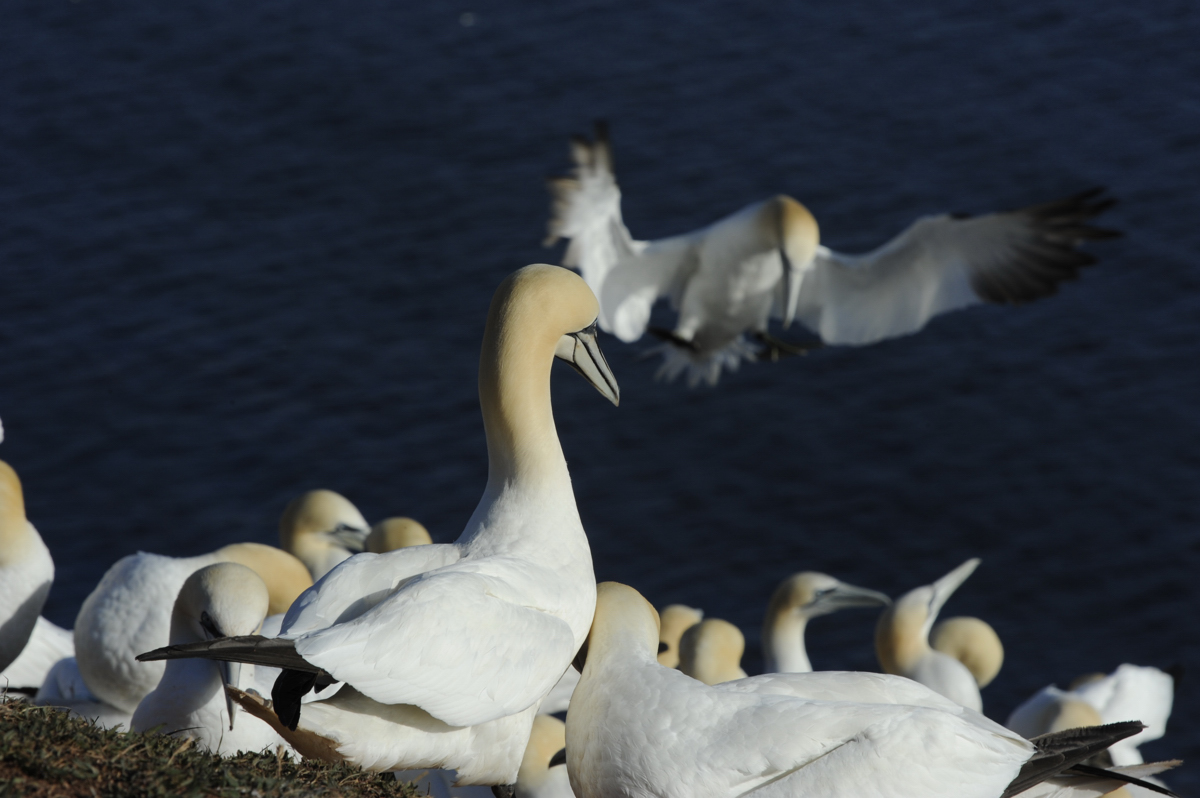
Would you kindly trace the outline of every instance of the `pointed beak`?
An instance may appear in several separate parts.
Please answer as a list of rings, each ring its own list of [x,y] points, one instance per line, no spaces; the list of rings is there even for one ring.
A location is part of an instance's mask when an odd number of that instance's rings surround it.
[[[980,563],[980,559],[973,557],[930,585],[933,594],[929,604],[929,614],[927,624],[931,626],[942,607],[949,598],[966,580],[974,571]]]
[[[328,537],[347,550],[353,552],[363,552],[366,548],[366,541],[370,530],[351,526],[344,524],[338,524],[334,529],[324,533]]]
[[[224,686],[237,688],[240,674],[241,663],[233,662],[221,661],[215,664],[218,664]],[[236,704],[230,694],[226,689],[225,696],[229,720],[229,729],[233,732]]]
[[[598,344],[596,323],[583,330],[562,336],[556,347],[555,357],[566,361],[599,391],[615,405],[619,405],[619,388],[615,379]]]
[[[821,614],[831,613],[842,609],[890,605],[891,601],[887,595],[879,592],[843,583],[839,583],[835,588],[819,597],[814,604],[814,608]]]
[[[800,274],[784,249],[780,247],[779,251],[783,267],[782,287],[784,292],[784,312],[782,320],[782,329],[787,329],[794,319],[798,305],[799,291],[801,283]]]

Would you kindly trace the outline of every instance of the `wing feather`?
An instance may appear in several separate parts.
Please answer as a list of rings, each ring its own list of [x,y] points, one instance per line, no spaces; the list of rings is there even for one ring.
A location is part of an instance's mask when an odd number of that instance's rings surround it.
[[[1096,262],[1094,257],[1076,248],[1085,241],[1112,237],[1119,234],[1089,225],[1087,221],[1112,206],[1114,199],[1100,197],[1101,190],[1094,189],[1066,199],[1013,211],[966,218],[947,215],[923,217],[881,248],[861,256],[842,255],[821,246],[803,277],[797,317],[827,343],[861,345],[917,331],[937,314],[983,302],[1017,304],[1053,294],[1061,282],[1078,277],[1079,270]]]

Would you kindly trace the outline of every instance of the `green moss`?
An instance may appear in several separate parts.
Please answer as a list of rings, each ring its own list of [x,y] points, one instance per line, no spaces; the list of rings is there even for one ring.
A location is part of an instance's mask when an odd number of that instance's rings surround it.
[[[306,798],[310,796],[358,798],[394,797],[417,798],[414,786],[395,781],[392,775],[365,772],[353,766],[307,761],[296,764],[277,754],[244,754],[230,759],[196,751],[190,741],[151,733],[121,733],[100,729],[89,722],[69,716],[66,712],[12,701],[0,703],[0,796],[125,798],[193,796]]]

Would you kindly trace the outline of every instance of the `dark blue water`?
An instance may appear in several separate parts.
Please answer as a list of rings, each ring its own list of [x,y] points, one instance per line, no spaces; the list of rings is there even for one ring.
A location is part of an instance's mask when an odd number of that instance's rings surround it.
[[[237,540],[275,541],[278,514],[295,493],[321,485],[345,493],[371,518],[412,514],[445,542],[458,535],[483,487],[487,464],[474,384],[478,345],[490,292],[509,270],[561,255],[540,247],[548,205],[542,179],[567,167],[565,139],[600,115],[611,120],[627,225],[642,239],[683,232],[774,192],[790,192],[814,210],[827,245],[850,252],[878,245],[922,213],[1018,207],[1101,183],[1122,199],[1104,221],[1127,237],[1092,247],[1103,261],[1052,299],[1021,308],[980,308],[938,319],[920,334],[864,349],[829,349],[789,362],[745,367],[710,391],[656,383],[642,347],[602,341],[623,391],[616,410],[567,368],[554,378],[557,418],[600,578],[630,582],[656,603],[688,602],[747,630],[749,671],[759,666],[757,625],[774,584],[793,571],[816,568],[894,594],[929,581],[973,554],[985,561],[946,611],[983,616],[999,630],[1010,657],[984,704],[999,719],[1036,687],[1127,662],[1187,666],[1168,737],[1145,753],[1194,760],[1171,782],[1182,791],[1200,789],[1200,583],[1200,273],[1195,262],[1200,243],[1200,14],[1193,3],[1051,2],[991,10],[976,2],[799,4],[757,2],[496,4],[287,2],[186,4],[29,0],[6,4],[0,31],[0,414],[8,436],[0,452],[25,478],[29,514],[55,554],[59,575],[46,614],[64,626],[111,562],[138,549],[188,556]],[[814,623],[809,644],[817,667],[872,668],[872,613],[858,611]]]

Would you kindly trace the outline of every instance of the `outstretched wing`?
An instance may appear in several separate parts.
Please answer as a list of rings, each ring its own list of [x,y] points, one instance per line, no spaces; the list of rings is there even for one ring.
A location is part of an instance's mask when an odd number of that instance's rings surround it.
[[[635,241],[623,222],[621,214],[621,195],[614,173],[611,147],[605,122],[595,123],[594,140],[573,136],[571,143],[571,154],[575,165],[569,176],[551,179],[548,184],[553,200],[545,245],[550,246],[563,237],[570,240],[562,265],[578,269],[601,303],[600,327],[627,342],[637,340],[645,331],[651,308],[658,297],[676,293],[694,261],[691,240],[687,236],[653,242]]]
[[[412,577],[404,587],[358,618],[295,639],[296,649],[303,658],[382,704],[414,704],[452,726],[473,725],[522,711],[545,696],[566,669],[575,651],[574,635],[567,621],[521,602],[506,579],[453,568]]]
[[[981,302],[1020,304],[1054,293],[1061,282],[1075,278],[1080,269],[1095,262],[1094,257],[1077,249],[1085,240],[1115,237],[1119,233],[1090,226],[1088,221],[1114,204],[1114,199],[1101,197],[1102,189],[1094,189],[1063,200],[1013,211],[963,218],[947,215],[923,217],[894,239],[873,252],[859,256],[844,255],[821,247],[803,276],[796,317],[830,344],[861,345],[919,330],[935,315]]]

